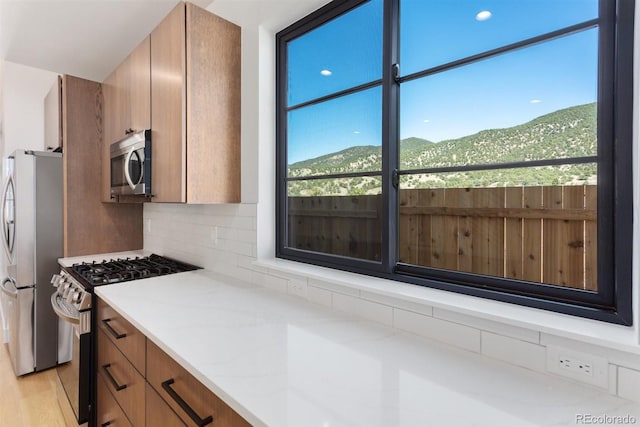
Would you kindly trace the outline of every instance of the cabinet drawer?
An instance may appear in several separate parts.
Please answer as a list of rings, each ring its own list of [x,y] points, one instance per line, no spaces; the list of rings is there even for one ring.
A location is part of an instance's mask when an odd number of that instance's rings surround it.
[[[152,342],[147,339],[147,380],[162,398],[188,426],[201,424],[197,419],[203,420],[210,416],[214,421],[208,425],[216,427],[240,427],[251,426],[246,421],[163,351]]]
[[[106,303],[98,298],[97,305],[97,323],[100,330],[104,331],[106,335],[126,357],[140,373],[145,374],[145,336]]]
[[[133,427],[122,410],[109,391],[101,375],[97,375],[97,425],[100,426],[108,425],[110,427]]]
[[[97,364],[98,375],[102,377],[106,386],[114,397],[134,426],[144,426],[145,418],[145,382],[144,378],[115,346],[107,337],[106,333],[99,329],[97,338],[98,340],[98,366]]]
[[[146,422],[148,426],[179,427],[184,427],[186,426],[170,407],[162,399],[148,383],[146,386],[146,413],[147,415]]]

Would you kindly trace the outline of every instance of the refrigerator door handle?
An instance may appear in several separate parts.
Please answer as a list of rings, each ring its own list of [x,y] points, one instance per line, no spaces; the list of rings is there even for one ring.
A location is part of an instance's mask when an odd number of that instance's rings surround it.
[[[18,292],[15,286],[13,279],[6,277],[1,283],[0,287],[1,291],[10,297],[15,299],[16,297],[17,299]],[[10,290],[6,285],[8,283],[12,283],[14,286],[14,290]]]
[[[12,258],[13,242],[9,241],[10,237],[13,241],[13,236],[8,227],[15,227],[13,220],[7,221],[6,215],[7,205],[7,194],[9,190],[9,187],[13,185],[13,181],[12,177],[9,177],[6,182],[4,186],[2,198],[2,240],[5,251],[9,260],[13,259]]]

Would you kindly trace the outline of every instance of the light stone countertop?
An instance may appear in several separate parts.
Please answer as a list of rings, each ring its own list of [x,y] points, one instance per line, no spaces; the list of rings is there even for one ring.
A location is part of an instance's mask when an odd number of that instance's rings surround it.
[[[587,417],[628,417],[640,426],[640,405],[611,395],[606,392],[514,366],[319,306],[294,296],[282,294],[204,270],[199,270],[94,288],[97,294],[254,426],[311,427],[492,426],[568,426],[586,424]]]

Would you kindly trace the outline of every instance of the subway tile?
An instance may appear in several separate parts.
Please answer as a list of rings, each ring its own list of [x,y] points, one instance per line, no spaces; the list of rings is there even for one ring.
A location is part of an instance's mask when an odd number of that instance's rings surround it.
[[[357,315],[366,319],[389,326],[392,326],[392,307],[372,302],[356,297],[334,293],[332,298],[333,308],[337,310]]]
[[[524,341],[527,341],[538,345],[540,341],[540,332],[531,330],[490,320],[480,318],[448,310],[437,308],[433,308],[433,317],[439,318],[444,320],[469,326],[490,332]]]
[[[309,284],[307,287],[307,297],[309,301],[325,306],[330,307],[332,306],[332,293],[325,289],[316,287]]]
[[[255,243],[256,241],[256,231],[252,230],[234,228],[222,227],[216,227],[217,231],[216,232],[218,238],[222,239],[240,241],[238,242]]]
[[[215,246],[219,250],[231,252],[235,254],[250,256],[251,254],[251,245],[248,243],[231,240],[221,239],[217,239]]]
[[[609,386],[608,388],[609,394],[616,395],[617,393],[617,388],[618,370],[618,366],[613,364],[609,364]]]
[[[545,347],[525,341],[484,331],[481,331],[481,354],[519,366],[539,372],[546,372],[546,356]]]
[[[480,330],[455,323],[396,308],[393,311],[393,326],[399,329],[471,351],[479,353],[481,349],[480,344]]]
[[[620,397],[637,402],[640,402],[640,371],[635,370],[622,367],[618,367],[618,386],[617,390]]]
[[[288,280],[287,287],[287,294],[298,296],[302,298],[307,299],[307,295],[308,285],[306,279],[301,279],[293,278]]]
[[[272,276],[268,274],[259,273],[254,271],[252,274],[252,282],[260,286],[283,293],[287,293],[287,285],[288,281],[284,279]]]
[[[255,264],[255,257],[242,255],[237,255],[237,265],[241,268],[253,271],[256,271],[267,274],[270,273],[269,269]]]
[[[360,297],[367,300],[376,302],[398,308],[418,313],[429,316],[432,316],[433,312],[433,307],[427,305],[404,300],[402,299],[384,295],[382,295],[368,291],[360,290]]]
[[[309,280],[309,284],[316,287],[321,288],[337,293],[347,295],[356,296],[360,296],[360,291],[357,289],[347,287],[334,284],[329,282],[311,278]]]

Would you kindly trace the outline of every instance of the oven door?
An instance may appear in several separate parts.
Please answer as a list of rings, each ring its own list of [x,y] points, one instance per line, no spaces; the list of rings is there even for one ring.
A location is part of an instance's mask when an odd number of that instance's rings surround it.
[[[69,362],[56,368],[59,379],[64,391],[64,395],[58,398],[66,397],[68,403],[62,402],[60,403],[70,405],[79,425],[88,421],[91,398],[90,378],[92,374],[91,359],[91,334],[87,332],[82,333],[82,319],[86,313],[81,313],[64,303],[64,298],[56,292],[51,297],[52,307],[57,316],[73,329],[72,340],[72,356]]]

